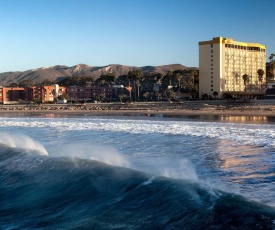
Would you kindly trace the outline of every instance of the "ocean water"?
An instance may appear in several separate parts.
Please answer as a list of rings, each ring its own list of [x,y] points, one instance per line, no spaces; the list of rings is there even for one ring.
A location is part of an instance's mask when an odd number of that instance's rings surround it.
[[[31,116],[11,117],[0,117],[0,229],[275,229],[275,130],[273,122],[254,123],[241,121],[236,118],[234,124],[228,120],[187,119],[158,117],[117,117],[113,116],[99,117],[94,116],[42,117]]]

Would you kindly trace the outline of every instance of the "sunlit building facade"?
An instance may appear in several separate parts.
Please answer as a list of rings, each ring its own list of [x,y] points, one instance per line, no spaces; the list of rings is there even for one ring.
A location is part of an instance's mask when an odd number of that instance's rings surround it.
[[[10,87],[3,87],[2,90],[2,98],[1,103],[6,104],[11,104],[15,102],[24,101],[26,97],[26,95],[25,88],[21,87],[14,87],[16,88]]]
[[[67,86],[67,93],[69,97],[70,100],[76,101],[80,100],[81,101],[91,101],[96,100],[96,98],[100,96],[100,95],[108,100],[109,99],[110,100],[116,97],[117,93],[117,92],[119,88],[113,87],[96,87],[72,86]]]
[[[209,41],[203,41],[199,42],[199,91],[200,97],[206,94],[212,96],[214,92],[218,92],[218,97],[222,97],[223,93],[229,93],[234,96],[239,97],[254,97],[252,96],[263,94],[265,86],[265,73],[262,77],[262,81],[259,80],[258,70],[261,69],[266,73],[266,46],[256,43],[238,42],[231,38],[216,37]],[[243,75],[248,75],[248,79],[244,85]]]
[[[57,84],[52,84],[54,85],[38,86],[33,86],[26,88],[28,97],[27,100],[31,101],[34,99],[35,99],[41,102],[55,102],[53,101],[57,100],[58,96],[67,94],[66,93],[66,87],[62,86],[60,86]]]
[[[4,87],[0,86],[0,103],[3,104],[12,104],[23,103],[27,103],[34,100],[41,102],[53,102],[57,100],[58,96],[66,94],[66,87],[55,84],[55,85],[45,86],[41,86],[19,87]]]

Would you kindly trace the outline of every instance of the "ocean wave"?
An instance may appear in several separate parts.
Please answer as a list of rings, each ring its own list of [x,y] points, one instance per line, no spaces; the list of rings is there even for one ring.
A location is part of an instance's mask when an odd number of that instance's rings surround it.
[[[0,148],[0,226],[4,229],[76,229],[80,228],[89,229],[151,229],[155,228],[164,229],[275,229],[275,208],[248,200],[239,195],[218,190],[196,181],[169,178],[150,174],[127,168],[109,165],[98,161],[79,158],[65,157],[53,157],[31,153],[25,149],[8,147],[3,144]]]

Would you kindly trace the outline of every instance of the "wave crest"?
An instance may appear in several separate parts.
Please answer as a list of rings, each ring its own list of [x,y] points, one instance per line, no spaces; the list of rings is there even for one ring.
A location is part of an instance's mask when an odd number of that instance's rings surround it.
[[[44,146],[37,141],[25,135],[21,134],[12,135],[8,133],[0,133],[0,143],[8,146],[14,148],[23,148],[29,150],[35,150],[36,153],[40,153],[39,154],[48,156],[48,153]]]

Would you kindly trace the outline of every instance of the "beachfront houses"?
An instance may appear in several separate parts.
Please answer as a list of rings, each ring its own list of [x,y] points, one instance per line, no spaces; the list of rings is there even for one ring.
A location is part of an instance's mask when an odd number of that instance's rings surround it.
[[[119,88],[120,87],[96,87],[92,86],[88,87],[84,86],[67,86],[67,93],[69,101],[82,102],[99,100],[104,99],[107,101],[111,101],[113,99],[117,96],[117,92]]]
[[[0,103],[5,104],[27,103],[32,101],[41,102],[54,102],[58,97],[58,96],[66,94],[66,87],[62,86],[57,85],[59,84],[53,84],[55,85],[44,86],[40,86],[20,87],[1,87],[0,90]]]
[[[52,85],[39,86],[21,87],[0,87],[0,103],[5,104],[30,103],[28,102],[49,103],[53,103],[62,101],[58,98],[63,95],[63,99],[65,98],[71,102],[89,102],[99,100],[111,101],[117,97],[117,92],[124,87],[122,86],[105,87],[101,87],[71,86],[61,86],[57,84]]]
[[[266,48],[263,44],[242,42],[236,41],[232,38],[214,37],[212,40],[199,42],[199,94],[200,98],[206,95],[212,96],[217,95],[220,99],[226,93],[227,93],[236,98],[246,98],[263,97],[265,86],[265,77],[264,75],[259,78],[258,70],[261,69],[266,73]]]
[[[54,85],[38,86],[40,85],[36,86],[29,87],[27,88],[28,92],[28,96],[27,100],[32,101],[30,100],[34,100],[42,102],[53,102],[59,97],[57,96],[65,95],[66,93],[66,87],[62,86],[60,86],[57,84],[52,84]]]
[[[15,87],[17,88],[9,87],[2,87],[1,90],[2,92],[1,103],[6,104],[12,104],[16,102],[18,103],[20,101],[25,101],[27,96],[25,88],[21,87]]]

